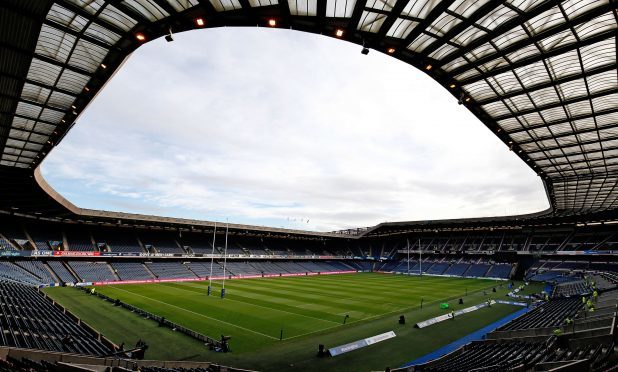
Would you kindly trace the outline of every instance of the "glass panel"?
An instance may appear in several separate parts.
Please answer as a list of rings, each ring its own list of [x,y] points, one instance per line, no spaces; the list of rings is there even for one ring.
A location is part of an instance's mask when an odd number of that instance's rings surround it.
[[[365,8],[371,8],[391,12],[397,1],[398,0],[366,0]]]
[[[111,5],[107,5],[104,9],[99,15],[99,18],[125,31],[131,30],[137,23],[135,20]]]
[[[351,18],[356,2],[356,0],[328,0],[327,2],[326,17],[343,18]]]
[[[357,29],[363,31],[377,33],[382,25],[387,16],[383,14],[365,11],[363,11]]]
[[[416,38],[408,47],[408,49],[409,49],[416,52],[420,52],[426,48],[429,45],[436,40],[436,39],[426,34],[422,34]]]
[[[418,22],[416,22],[400,18],[398,18],[391,27],[386,36],[398,38],[407,38],[410,33],[418,24]]]
[[[88,22],[86,18],[82,17],[67,9],[58,5],[59,4],[54,4],[50,10],[47,15],[47,19],[61,25],[79,32],[83,29]]]
[[[92,73],[98,69],[101,63],[107,54],[108,50],[86,41],[80,39],[77,44],[69,61],[69,65],[79,68]]]
[[[199,0],[167,0],[168,3],[178,12],[188,9],[199,4]],[[261,2],[272,2],[277,3],[277,1],[275,0],[266,1],[262,0]]]
[[[95,23],[91,23],[88,27],[84,33],[86,35],[107,44],[112,45],[120,40],[121,36],[114,32],[109,30],[106,28],[99,25]]]
[[[441,0],[410,0],[404,9],[402,15],[408,16],[421,19],[425,19],[431,11]]]
[[[122,4],[136,12],[140,14],[152,22],[158,20],[168,17],[170,15],[166,11],[153,1],[149,0],[123,0]]]
[[[290,11],[290,14],[300,16],[317,16],[317,5],[316,0],[288,0],[289,7]]]
[[[49,57],[59,62],[65,63],[70,54],[76,39],[74,36],[61,31],[47,25],[43,25],[40,32],[38,41],[34,52],[43,56]]]

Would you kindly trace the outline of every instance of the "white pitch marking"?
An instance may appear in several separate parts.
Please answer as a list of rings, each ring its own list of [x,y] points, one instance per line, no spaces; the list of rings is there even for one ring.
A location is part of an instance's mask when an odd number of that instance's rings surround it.
[[[158,300],[129,291],[119,288],[112,286],[112,288],[135,295],[154,301],[173,307],[177,308],[184,311],[200,316],[219,322],[247,331],[266,337],[276,340],[280,340],[278,338],[268,335],[246,328],[224,321],[201,314],[181,307]]]

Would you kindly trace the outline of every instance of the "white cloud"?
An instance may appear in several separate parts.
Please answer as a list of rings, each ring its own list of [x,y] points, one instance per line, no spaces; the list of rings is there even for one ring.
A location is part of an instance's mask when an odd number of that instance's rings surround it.
[[[229,221],[323,230],[372,225],[384,221],[488,216],[532,212],[548,208],[541,180],[446,91],[421,71],[374,51],[363,57],[358,46],[319,36],[282,30],[226,29],[196,31],[175,35],[175,42],[153,41],[138,50],[94,101],[69,134],[43,164],[43,171],[50,184],[80,207],[220,220],[230,217]]]

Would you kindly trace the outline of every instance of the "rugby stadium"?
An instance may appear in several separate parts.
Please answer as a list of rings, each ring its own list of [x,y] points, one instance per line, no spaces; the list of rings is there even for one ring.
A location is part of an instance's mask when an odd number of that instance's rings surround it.
[[[617,371],[616,339],[618,304],[618,74],[616,61],[618,1],[612,0],[4,0],[0,0],[0,371],[14,371]],[[379,52],[408,64],[435,81],[456,104],[464,107],[542,181],[550,208],[536,213],[499,217],[390,222],[362,228],[320,232],[78,208],[53,189],[42,176],[40,166],[132,53],[148,42],[186,31],[224,27],[276,28],[311,33],[358,45],[363,54]]]

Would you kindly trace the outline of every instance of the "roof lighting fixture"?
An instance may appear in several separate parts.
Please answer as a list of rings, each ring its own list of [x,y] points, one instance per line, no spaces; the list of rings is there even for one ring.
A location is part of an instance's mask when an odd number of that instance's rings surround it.
[[[171,42],[174,41],[172,34],[172,30],[170,26],[168,33],[165,37],[165,39],[167,42]]]
[[[342,37],[344,33],[343,29],[337,29],[335,33],[336,36],[338,37]]]
[[[203,18],[199,18],[195,19],[195,24],[199,27],[203,27],[205,24],[205,22]]]
[[[472,99],[470,97],[466,97],[465,102],[468,102]]]
[[[135,36],[138,41],[142,42],[146,40],[146,38],[144,34],[142,33],[137,33]]]
[[[91,91],[90,90],[90,88],[86,87],[83,89],[87,92]]]
[[[277,25],[277,21],[274,19],[272,18],[268,20],[268,25],[271,27],[275,27]]]
[[[428,71],[429,71],[434,67],[430,64],[429,64],[424,68]]]
[[[455,84],[451,84],[448,86],[452,89],[456,87],[456,85]]]
[[[102,63],[100,65],[101,68],[106,69],[107,67],[107,65]]]
[[[391,48],[393,47],[389,48],[388,48],[387,52],[390,54],[392,54],[396,51],[395,48]]]
[[[73,105],[70,107],[75,110],[77,108],[75,107],[77,106]]]

